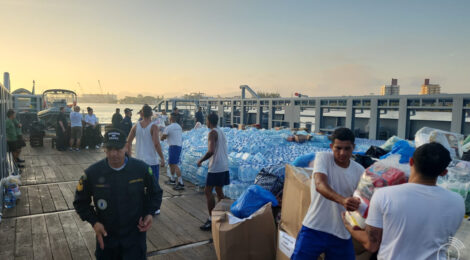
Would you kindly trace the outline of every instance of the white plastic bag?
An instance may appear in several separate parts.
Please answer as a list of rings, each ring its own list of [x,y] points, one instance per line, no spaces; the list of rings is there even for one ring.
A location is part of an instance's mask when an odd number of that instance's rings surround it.
[[[424,144],[432,142],[436,142],[441,144],[447,149],[448,149],[453,159],[457,159],[462,157],[463,153],[462,144],[463,144],[464,136],[460,134],[427,127],[423,127],[416,133],[415,137],[415,141],[416,147],[418,147]]]

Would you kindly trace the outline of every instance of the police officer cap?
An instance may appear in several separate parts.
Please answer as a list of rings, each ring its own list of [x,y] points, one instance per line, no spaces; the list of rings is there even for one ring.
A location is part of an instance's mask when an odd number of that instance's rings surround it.
[[[123,148],[126,144],[126,134],[122,131],[119,129],[114,128],[109,130],[105,133],[104,139],[104,143],[107,148],[115,148],[119,149]]]
[[[124,111],[125,113],[133,111],[133,109],[127,108],[125,108]]]

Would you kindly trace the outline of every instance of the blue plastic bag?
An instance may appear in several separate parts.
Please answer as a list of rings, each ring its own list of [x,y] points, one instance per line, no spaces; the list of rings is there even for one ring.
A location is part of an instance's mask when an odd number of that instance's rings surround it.
[[[309,166],[310,161],[314,160],[315,158],[315,153],[310,153],[298,157],[293,161],[292,165],[298,167],[302,167],[304,168]]]
[[[415,150],[415,147],[411,146],[409,142],[405,140],[401,140],[397,142],[396,142],[390,152],[380,157],[380,159],[384,159],[388,157],[393,154],[397,154],[401,155],[399,163],[408,163],[411,157],[412,157]]]
[[[231,211],[233,215],[239,218],[245,218],[251,215],[267,203],[271,202],[273,207],[278,206],[278,202],[272,193],[257,185],[250,185],[242,194],[231,206]]]

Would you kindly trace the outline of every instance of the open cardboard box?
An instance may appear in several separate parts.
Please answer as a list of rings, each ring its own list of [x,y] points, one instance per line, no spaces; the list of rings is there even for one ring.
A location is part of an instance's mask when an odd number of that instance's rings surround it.
[[[288,260],[293,252],[296,238],[302,226],[302,223],[310,205],[311,200],[310,187],[312,175],[312,169],[295,167],[291,165],[286,165],[286,174],[283,192],[283,201],[281,215],[281,219],[278,230],[278,238],[276,260]],[[362,246],[362,245],[353,239],[353,242],[356,254],[356,259],[366,260],[370,258],[372,254],[366,251]]]
[[[250,260],[267,259],[265,260],[275,259],[276,249],[276,229],[271,207],[271,202],[265,205],[248,218],[243,219],[239,219],[230,214],[230,207],[233,201],[229,200],[222,200],[216,206],[212,212],[212,233],[216,255],[219,260],[245,259]]]

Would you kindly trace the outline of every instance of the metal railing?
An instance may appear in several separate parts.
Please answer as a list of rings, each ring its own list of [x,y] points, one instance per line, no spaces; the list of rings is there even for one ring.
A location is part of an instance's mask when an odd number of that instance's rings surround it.
[[[393,134],[405,139],[413,138],[416,131],[423,125],[448,131],[460,133],[466,135],[470,134],[470,92],[461,94],[409,95],[375,96],[352,96],[289,98],[211,98],[187,100],[183,99],[168,99],[161,101],[157,106],[158,110],[164,109],[168,110],[177,107],[181,110],[188,110],[192,112],[194,107],[201,106],[206,113],[213,112],[218,114],[222,125],[245,124],[258,124],[263,128],[269,129],[280,126],[294,128],[305,127],[309,124],[312,131],[319,132],[331,131],[335,128],[341,126],[359,130],[366,133],[366,137],[370,139],[386,139]],[[432,112],[446,112],[449,118],[444,120],[432,117]],[[422,119],[415,118],[416,113],[429,112],[430,118]],[[383,133],[389,131],[390,135],[382,136]],[[342,114],[335,115],[334,111]]]
[[[5,125],[6,117],[6,111],[12,107],[12,97],[9,91],[0,83],[0,144],[0,207],[1,205],[0,213],[3,208],[3,182],[4,178],[8,177],[14,167],[12,161],[11,153],[7,153],[6,127]]]

